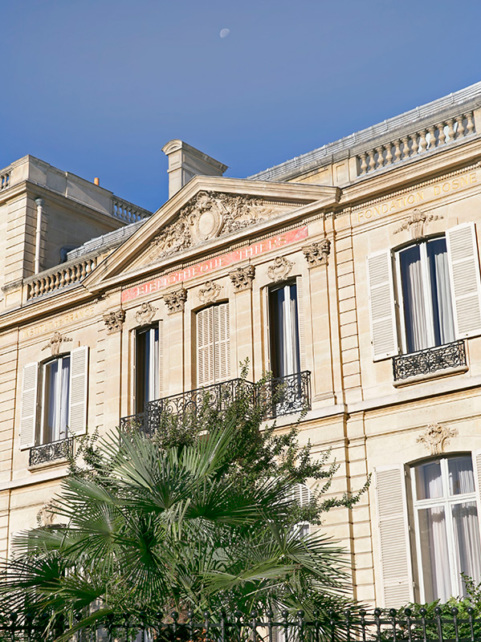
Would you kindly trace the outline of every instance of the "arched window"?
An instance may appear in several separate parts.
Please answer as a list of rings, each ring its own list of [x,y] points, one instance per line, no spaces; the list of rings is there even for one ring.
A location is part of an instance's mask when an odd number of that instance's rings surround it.
[[[477,582],[481,582],[481,557],[480,536],[472,458],[469,453],[455,456],[438,458],[417,464],[411,468],[414,521],[417,558],[421,602],[430,602],[438,599],[445,602],[449,597],[463,595],[465,590],[462,574],[466,574]]]

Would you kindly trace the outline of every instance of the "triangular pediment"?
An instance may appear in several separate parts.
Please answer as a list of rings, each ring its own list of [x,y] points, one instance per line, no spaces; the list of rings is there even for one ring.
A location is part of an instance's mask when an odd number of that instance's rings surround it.
[[[320,207],[335,204],[339,198],[339,189],[332,187],[296,184],[281,184],[213,177],[196,177],[157,211],[84,282],[89,289],[96,289],[119,277],[127,278],[151,271],[166,264],[182,260],[186,253],[202,252],[223,241],[249,232],[257,227],[264,226],[314,203],[319,203]]]

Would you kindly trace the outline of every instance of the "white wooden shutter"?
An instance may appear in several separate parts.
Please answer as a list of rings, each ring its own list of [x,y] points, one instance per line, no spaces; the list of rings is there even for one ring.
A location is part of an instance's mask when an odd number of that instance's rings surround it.
[[[87,413],[88,375],[88,347],[84,346],[74,350],[71,352],[70,375],[70,393],[69,414],[68,435],[81,435],[86,433]]]
[[[227,302],[213,307],[214,331],[214,376],[216,382],[223,381],[229,379],[230,373],[230,343],[229,320],[229,306]]]
[[[480,272],[475,227],[474,223],[467,223],[452,228],[446,231],[447,248],[449,259],[451,285],[453,300],[455,328],[457,338],[463,338],[481,334],[481,302],[480,297],[481,291]]]
[[[386,468],[379,468],[375,471],[376,491],[382,572],[383,579],[384,607],[389,608],[397,608],[408,603],[413,600],[413,588],[409,541],[409,531],[407,517],[407,506],[405,494],[405,483],[404,470],[402,466]]]
[[[480,538],[481,536],[481,450],[477,450],[472,453],[473,464],[473,468],[477,502],[478,524],[480,532]]]
[[[367,261],[371,326],[373,351],[373,357],[375,361],[387,358],[398,354],[398,345],[393,282],[391,252],[387,250],[368,256]]]
[[[20,430],[20,449],[32,448],[35,444],[37,417],[38,385],[38,363],[31,363],[26,365],[23,370]]]
[[[197,312],[196,319],[197,349],[197,386],[209,385],[214,382],[214,373],[213,369],[214,359],[214,341],[213,318],[213,309],[212,306]]]

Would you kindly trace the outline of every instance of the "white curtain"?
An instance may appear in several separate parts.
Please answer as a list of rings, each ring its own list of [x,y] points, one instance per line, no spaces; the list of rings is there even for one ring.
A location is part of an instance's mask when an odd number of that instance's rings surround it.
[[[44,444],[66,438],[67,433],[69,402],[70,376],[70,357],[61,357],[45,365],[45,385],[46,407],[44,434]]]
[[[436,338],[436,344],[442,345],[454,341],[455,337],[453,311],[449,275],[448,259],[445,238],[432,241],[428,244],[428,251],[431,269],[431,289],[435,326],[435,334],[440,334]]]
[[[432,601],[439,598],[444,603],[451,595],[451,578],[447,538],[445,510],[442,506],[419,510],[419,518],[421,530],[421,542],[424,584],[426,601]]]
[[[416,485],[417,499],[420,500],[442,497],[443,492],[440,461],[433,461],[416,467]]]
[[[475,502],[468,502],[464,503],[456,504],[452,507],[453,526],[455,545],[455,550],[457,561],[457,569],[470,577],[478,584],[481,580],[481,556],[477,510]],[[459,586],[455,588],[460,596],[465,593],[461,576],[459,576]]]
[[[420,253],[420,247],[417,245],[406,250],[401,253],[401,273],[403,296],[406,333],[407,351],[409,353],[429,347],[429,340],[427,322],[425,311],[423,280],[422,267]]]
[[[472,465],[472,460],[470,456],[462,456],[460,457],[453,457],[448,460],[449,478],[449,494],[454,495],[470,493],[474,493],[475,491],[474,479]]]

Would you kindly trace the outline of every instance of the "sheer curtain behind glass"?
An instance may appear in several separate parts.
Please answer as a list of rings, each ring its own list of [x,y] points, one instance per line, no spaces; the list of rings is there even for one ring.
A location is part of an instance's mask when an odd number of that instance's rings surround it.
[[[279,287],[270,291],[270,321],[271,343],[271,366],[274,377],[282,377],[300,372],[299,340],[297,299],[297,288],[294,283]]]
[[[451,291],[450,287],[446,243],[444,237],[420,243],[399,251],[401,286],[403,305],[406,349],[408,353],[448,343],[455,339]]]
[[[43,442],[46,443],[66,438],[67,434],[69,404],[70,382],[70,356],[65,356],[52,360],[44,365],[44,411],[43,434]]]
[[[143,412],[147,403],[156,399],[159,397],[159,327],[157,325],[137,331],[136,352],[136,411],[139,413]]]
[[[432,601],[438,599],[444,602],[452,596],[463,595],[466,590],[460,573],[466,573],[478,583],[481,579],[481,553],[472,461],[470,456],[457,456],[428,462],[415,467],[414,503],[416,515],[416,524],[419,560],[422,575],[423,601]]]

